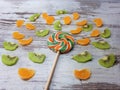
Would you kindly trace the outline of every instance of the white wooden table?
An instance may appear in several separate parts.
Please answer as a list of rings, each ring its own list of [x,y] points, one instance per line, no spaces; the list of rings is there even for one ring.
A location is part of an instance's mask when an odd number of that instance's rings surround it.
[[[15,25],[15,21],[19,19],[23,19],[28,22],[28,17],[35,13],[39,13],[46,12],[50,15],[54,15],[57,20],[61,18],[58,16],[56,16],[55,11],[60,9],[64,9],[68,10],[70,17],[73,12],[78,11],[81,15],[81,19],[79,20],[86,19],[90,21],[94,19],[93,18],[97,17],[101,17],[104,21],[104,27],[100,29],[102,30],[106,27],[110,28],[112,32],[112,34],[111,38],[106,40],[111,44],[111,49],[106,51],[100,50],[95,48],[91,45],[85,47],[75,44],[75,45],[74,49],[70,52],[69,53],[60,55],[59,59],[50,88],[50,90],[103,90],[101,89],[107,90],[105,89],[114,90],[120,90],[120,1],[118,0],[0,0],[0,56],[3,54],[7,54],[15,56],[15,55],[19,57],[19,60],[17,64],[13,66],[7,66],[3,65],[0,57],[0,90],[43,90],[44,87],[46,82],[53,62],[54,56],[57,54],[48,49],[47,45],[47,41],[48,36],[54,32],[53,26],[49,26],[45,24],[45,21],[41,18],[40,18],[34,23],[37,27],[37,29],[50,29],[50,33],[47,37],[42,38],[35,36],[35,31],[28,31],[25,27],[19,28],[18,29]],[[28,37],[31,36],[34,38],[33,43],[28,46],[21,46],[20,44],[18,49],[14,51],[7,51],[3,48],[2,44],[5,40],[8,41],[12,41],[17,43],[17,41],[13,39],[11,35],[13,31],[19,31],[25,34],[27,38]],[[108,69],[101,67],[98,63],[98,59],[105,55],[105,54],[114,53],[117,57],[117,61],[116,65]],[[78,63],[71,59],[72,56],[85,50],[89,51],[93,55],[93,59],[91,62],[85,63]],[[21,67],[31,68],[35,69],[36,73],[34,77],[28,81],[24,81],[20,79],[17,73],[19,67]],[[73,74],[74,69],[81,69],[83,68],[87,68],[91,69],[92,73],[92,75],[90,79],[85,81],[81,81],[75,78]],[[47,58],[43,64],[36,64],[30,61],[27,56],[29,51],[40,52],[46,54]],[[70,26],[64,25],[63,26],[63,31],[68,32],[72,29],[76,28],[75,24],[74,20]],[[75,39],[77,39],[81,37],[80,33],[79,35],[73,35]],[[90,34],[88,33],[81,33],[84,34]],[[60,17],[64,17],[64,15],[63,15]]]

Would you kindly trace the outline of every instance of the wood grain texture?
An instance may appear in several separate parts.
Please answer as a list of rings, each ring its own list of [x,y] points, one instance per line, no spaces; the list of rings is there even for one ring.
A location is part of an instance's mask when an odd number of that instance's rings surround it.
[[[69,53],[60,55],[59,59],[50,88],[50,90],[105,90],[107,89],[112,90],[120,90],[120,35],[120,1],[118,0],[0,0],[0,55],[5,54],[15,55],[19,57],[19,59],[18,63],[14,66],[10,67],[3,65],[0,57],[0,90],[43,90],[49,74],[54,58],[56,54],[47,48],[47,45],[46,41],[49,35],[53,33],[55,31],[52,26],[46,25],[44,19],[40,18],[34,23],[37,27],[37,29],[50,29],[50,34],[47,36],[43,38],[38,38],[40,37],[35,36],[35,31],[28,31],[25,27],[19,28],[18,29],[15,25],[15,21],[18,19],[23,19],[28,22],[28,17],[34,13],[38,13],[47,12],[51,15],[54,15],[57,20],[61,19],[65,15],[57,16],[56,17],[55,11],[59,9],[64,9],[68,10],[70,17],[73,12],[77,11],[81,14],[81,18],[80,20],[84,19],[88,19],[91,24],[94,17],[101,17],[104,21],[104,27],[101,28],[103,31],[105,27],[109,27],[112,31],[112,35],[110,39],[106,39],[111,45],[111,49],[105,51],[99,50],[95,48],[91,45],[84,47],[75,44],[75,45],[74,49],[70,52]],[[17,43],[17,41],[13,39],[11,35],[13,31],[20,31],[20,32],[25,34],[26,38],[30,36],[33,36],[34,40],[32,44],[28,46],[22,46],[20,44],[18,49],[14,51],[7,51],[3,48],[2,43],[5,41],[12,41]],[[116,56],[117,61],[115,66],[108,69],[104,68],[99,65],[97,60],[103,56],[104,55],[108,54],[113,52]],[[78,63],[72,60],[71,57],[75,54],[79,53],[86,50],[88,50],[94,56],[93,61],[84,64]],[[21,80],[18,76],[17,71],[19,67],[24,67],[31,68],[35,69],[36,73],[36,75],[31,79],[27,81],[25,81]],[[73,72],[74,69],[81,69],[84,68],[90,68],[92,72],[92,76],[89,80],[83,81],[78,80],[74,77]],[[29,51],[40,52],[44,53],[47,57],[44,63],[42,64],[36,64],[32,62],[28,59],[27,55]],[[63,31],[68,32],[72,29],[76,28],[75,24],[74,20],[70,26],[64,25],[63,26]],[[82,32],[81,34],[77,35],[73,35],[75,39],[78,39],[85,35],[89,36],[88,35],[89,33],[85,34],[87,33]],[[62,20],[61,21],[63,24]]]

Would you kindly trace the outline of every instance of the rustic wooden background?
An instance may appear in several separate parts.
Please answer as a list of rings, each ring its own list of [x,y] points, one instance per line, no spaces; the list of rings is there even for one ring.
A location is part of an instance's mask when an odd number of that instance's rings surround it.
[[[107,89],[112,90],[120,90],[120,0],[0,0],[0,56],[3,54],[7,54],[19,56],[19,60],[17,64],[11,67],[3,65],[0,57],[0,90],[43,90],[50,71],[53,61],[54,57],[56,54],[48,49],[47,46],[46,41],[49,35],[43,38],[40,38],[36,36],[35,35],[34,31],[25,30],[27,29],[25,27],[19,28],[18,29],[15,25],[15,21],[18,19],[23,19],[28,22],[28,17],[33,14],[36,13],[48,12],[50,15],[55,15],[56,19],[60,19],[65,15],[57,16],[56,17],[55,13],[56,10],[61,9],[65,9],[69,11],[69,15],[71,16],[71,12],[72,13],[76,11],[80,13],[81,15],[81,20],[86,18],[87,19],[91,22],[91,20],[95,17],[101,17],[104,21],[104,27],[99,30],[103,30],[106,26],[110,28],[112,32],[112,34],[111,38],[106,40],[111,44],[111,49],[105,51],[96,49],[91,45],[84,47],[77,45],[75,45],[74,49],[69,53],[60,55],[59,59],[50,88],[50,90],[104,90],[102,89],[107,90]],[[18,49],[14,51],[7,51],[3,48],[2,44],[4,40],[9,41],[17,42],[17,41],[13,39],[11,35],[13,31],[20,31],[20,32],[25,34],[26,38],[30,36],[31,36],[35,39],[34,40],[32,44],[28,46],[22,46],[20,44]],[[104,54],[114,53],[116,56],[117,61],[115,66],[108,69],[104,68],[99,65],[97,60],[103,56]],[[82,51],[87,50],[94,56],[93,61],[84,64],[78,63],[74,61],[71,59],[72,55],[82,52]],[[17,72],[19,67],[24,67],[31,68],[35,69],[36,73],[34,77],[28,81],[24,81],[19,78]],[[73,70],[76,69],[81,69],[83,68],[90,68],[92,72],[92,75],[90,79],[85,81],[81,81],[75,78],[73,74]],[[40,52],[44,53],[47,57],[44,63],[42,64],[36,64],[32,62],[28,59],[27,55],[29,51]],[[37,27],[37,29],[50,29],[50,34],[54,32],[53,26],[49,26],[45,24],[45,21],[41,18],[40,18],[34,23]],[[69,30],[73,29],[77,26],[75,26],[75,22],[74,20],[70,26],[64,25],[63,26],[63,31],[69,32]],[[81,37],[80,33],[79,35],[74,35],[75,39],[77,39]],[[82,35],[86,34],[87,33],[82,33]]]

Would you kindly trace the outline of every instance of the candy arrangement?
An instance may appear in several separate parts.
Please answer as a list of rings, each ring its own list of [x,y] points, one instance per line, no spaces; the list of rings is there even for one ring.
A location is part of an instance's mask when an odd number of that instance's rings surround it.
[[[96,27],[95,28],[97,29],[94,29],[94,25],[92,24],[87,20],[86,19],[78,21],[81,18],[79,13],[77,12],[72,13],[72,17],[68,15],[65,15],[69,12],[65,10],[57,10],[56,13],[56,15],[61,16],[59,15],[64,14],[64,16],[62,19],[63,23],[59,20],[56,20],[54,16],[50,15],[47,15],[49,14],[45,12],[41,14],[37,13],[29,17],[29,20],[30,22],[27,22],[23,20],[17,20],[16,22],[16,26],[19,28],[23,26],[28,30],[35,30],[35,35],[38,37],[44,37],[48,35],[49,35],[50,30],[46,29],[42,30],[36,30],[36,27],[32,22],[34,22],[41,17],[44,19],[47,25],[53,25],[54,30],[56,30],[56,32],[50,35],[48,38],[47,42],[48,48],[57,53],[56,56],[53,67],[52,68],[51,73],[48,79],[47,85],[45,88],[45,90],[47,90],[50,84],[51,79],[55,69],[56,63],[57,65],[58,56],[61,54],[67,53],[67,52],[71,51],[75,44],[82,46],[86,46],[90,44],[94,47],[98,49],[105,50],[107,50],[111,48],[111,45],[106,41],[104,40],[111,37],[111,31],[109,28],[105,28],[103,32],[100,29],[101,26],[102,28],[104,24],[102,19],[100,18],[94,18],[92,22],[94,23]],[[26,35],[18,31],[14,31],[12,34],[12,37],[16,40],[17,40],[19,44],[13,42],[5,41],[3,43],[3,48],[7,50],[12,51],[16,50],[19,46],[19,45],[23,46],[23,47],[31,44],[33,40],[34,37],[29,37],[25,38]],[[83,51],[83,52],[73,55],[71,58],[75,61],[79,63],[86,63],[90,61],[92,61],[93,57],[92,53],[89,52],[91,51]],[[98,60],[99,65],[100,65],[106,68],[109,68],[113,66],[116,60],[115,59],[115,55],[110,53],[109,55],[106,55],[102,58]],[[45,61],[46,57],[46,55],[41,53],[31,52],[29,52],[28,55],[29,60],[33,62],[34,63],[41,64]],[[19,68],[18,71],[18,73],[21,79],[26,80],[30,79],[31,78],[35,75],[35,70],[27,68]],[[85,68],[85,69],[78,70],[74,70],[74,76],[78,79],[84,80],[89,79],[92,73],[89,69]],[[8,66],[11,66],[16,64],[19,59],[19,57],[17,56],[12,56],[4,54],[2,56],[2,63]],[[69,26],[71,24],[73,20],[76,21],[76,28],[68,32],[62,31],[63,27],[61,26],[64,24]],[[74,39],[72,35],[77,35],[82,33],[83,32],[90,32],[90,35],[88,36],[83,36],[83,37],[76,40]],[[97,38],[95,37],[105,38],[96,41],[92,41],[91,38]]]

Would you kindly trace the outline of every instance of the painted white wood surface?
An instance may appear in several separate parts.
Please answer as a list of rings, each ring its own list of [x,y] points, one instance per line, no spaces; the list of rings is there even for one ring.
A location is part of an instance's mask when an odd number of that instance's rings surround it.
[[[104,31],[104,28],[108,27],[112,30],[112,35],[110,39],[106,39],[111,45],[111,49],[105,51],[96,49],[91,45],[85,47],[81,46],[75,44],[75,45],[74,49],[70,52],[69,53],[60,55],[59,59],[50,88],[50,90],[84,90],[91,89],[89,90],[104,89],[120,89],[120,58],[116,57],[118,62],[115,66],[108,69],[104,68],[99,65],[97,60],[106,54],[113,53],[118,56],[120,56],[120,30],[119,32],[120,24],[120,1],[118,0],[63,0],[59,0],[61,1],[55,0],[21,0],[0,0],[0,55],[5,54],[15,55],[19,57],[19,62],[15,65],[10,67],[3,65],[0,57],[0,90],[43,90],[50,71],[53,61],[54,57],[56,54],[47,48],[47,41],[48,36],[54,32],[53,26],[49,26],[45,24],[45,21],[41,18],[40,18],[34,23],[37,27],[37,29],[50,29],[50,34],[47,36],[43,38],[38,38],[40,37],[35,36],[35,31],[28,31],[25,27],[19,28],[18,29],[15,25],[15,21],[18,19],[23,19],[28,22],[28,17],[34,13],[38,13],[47,12],[50,14],[48,15],[54,15],[57,20],[61,19],[65,15],[57,16],[55,15],[55,11],[59,9],[65,9],[69,11],[69,15],[71,16],[71,12],[72,13],[76,11],[78,12],[82,15],[81,16],[80,20],[84,19],[88,19],[91,24],[94,17],[101,17],[104,21],[104,27],[99,29]],[[34,39],[33,43],[28,46],[21,46],[20,44],[18,49],[14,51],[7,51],[3,48],[2,44],[4,40],[9,41],[17,42],[17,41],[13,39],[11,35],[13,31],[19,31],[25,34],[27,39],[27,37],[32,36]],[[71,58],[73,55],[81,52],[87,50],[93,55],[93,61],[84,64],[75,62]],[[24,81],[20,79],[17,73],[18,69],[18,68],[23,67],[31,68],[35,69],[36,73],[34,77],[28,81]],[[84,68],[90,68],[92,72],[92,76],[89,80],[83,81],[78,80],[74,77],[73,72],[74,69],[81,69]],[[40,52],[46,54],[47,58],[43,64],[36,64],[32,62],[28,59],[27,55],[29,51]],[[73,21],[71,25],[63,25],[63,31],[68,32],[72,29],[76,28],[75,23],[77,21]],[[89,35],[89,33],[82,32],[82,34],[77,35],[73,35],[75,39],[79,39],[83,35]],[[89,84],[91,85],[86,85]]]

